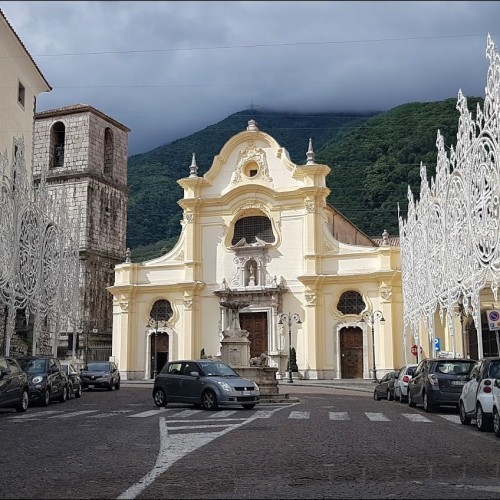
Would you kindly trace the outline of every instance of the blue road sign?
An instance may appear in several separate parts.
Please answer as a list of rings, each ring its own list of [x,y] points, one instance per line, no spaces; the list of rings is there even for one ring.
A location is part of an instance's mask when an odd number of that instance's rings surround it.
[[[440,338],[435,338],[434,341],[434,347],[435,351],[440,351]]]

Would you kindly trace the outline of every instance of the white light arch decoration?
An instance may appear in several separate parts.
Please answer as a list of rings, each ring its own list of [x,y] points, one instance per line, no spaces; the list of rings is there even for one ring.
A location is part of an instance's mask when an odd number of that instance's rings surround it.
[[[10,165],[6,151],[0,155],[0,308],[5,309],[7,314],[5,330],[0,338],[0,353],[11,354],[11,339],[15,332],[17,311],[24,311],[28,319],[31,315],[34,319],[32,354],[56,354],[61,332],[77,331],[80,319],[80,284],[79,241],[80,213],[70,215],[67,203],[72,193],[62,187],[58,192],[49,193],[46,181],[48,165],[42,167],[40,181],[36,187],[31,182],[26,170],[23,139],[15,139],[15,155]]]
[[[455,306],[461,299],[466,307],[470,305],[478,336],[478,356],[483,357],[479,293],[489,281],[496,301],[498,285],[500,281],[500,127],[500,59],[491,36],[488,34],[486,55],[490,62],[487,77],[483,110],[478,104],[475,121],[467,106],[467,101],[462,92],[458,93],[457,108],[460,114],[456,148],[451,147],[449,157],[446,152],[442,135],[437,133],[437,157],[436,178],[427,183],[426,168],[422,163],[420,171],[421,177],[420,200],[416,203],[409,188],[408,193],[408,210],[406,222],[398,214],[401,246],[404,326],[412,328],[415,341],[419,346],[419,321],[423,321],[429,333],[430,341],[434,340],[434,315],[437,309],[443,322],[445,313],[454,351],[456,347],[453,317]]]

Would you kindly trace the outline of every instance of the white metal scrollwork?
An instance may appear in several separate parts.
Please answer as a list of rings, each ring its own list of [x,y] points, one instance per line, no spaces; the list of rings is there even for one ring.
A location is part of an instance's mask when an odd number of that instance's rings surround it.
[[[458,93],[457,108],[460,114],[456,148],[451,147],[449,157],[446,152],[442,135],[437,133],[437,157],[436,178],[427,183],[426,166],[421,165],[421,179],[420,200],[416,203],[409,188],[408,195],[408,210],[406,222],[399,215],[405,329],[411,326],[417,345],[419,338],[418,326],[421,318],[428,329],[431,342],[434,337],[434,313],[438,308],[442,321],[446,313],[454,352],[456,348],[453,326],[453,312],[455,304],[462,300],[466,306],[470,304],[478,335],[478,356],[483,357],[479,293],[489,281],[496,301],[498,284],[500,280],[500,218],[499,214],[500,194],[500,59],[492,39],[488,34],[486,55],[490,62],[488,71],[483,110],[478,104],[475,121],[467,106],[467,101],[462,92]]]

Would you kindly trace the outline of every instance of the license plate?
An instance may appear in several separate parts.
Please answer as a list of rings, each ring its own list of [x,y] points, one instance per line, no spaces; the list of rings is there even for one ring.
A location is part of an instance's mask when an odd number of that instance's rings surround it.
[[[245,396],[249,396],[252,395],[252,391],[243,391],[243,395]]]
[[[451,385],[462,386],[464,385],[464,381],[451,381]]]

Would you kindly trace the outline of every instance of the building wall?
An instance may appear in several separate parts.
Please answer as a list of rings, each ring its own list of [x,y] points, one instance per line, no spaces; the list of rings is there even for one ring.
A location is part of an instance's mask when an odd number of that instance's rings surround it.
[[[0,86],[1,90],[0,95],[0,154],[7,153],[9,167],[12,163],[14,151],[14,138],[18,140],[23,139],[25,150],[25,160],[29,176],[31,174],[32,149],[33,135],[33,120],[35,109],[36,97],[42,92],[47,92],[52,89],[41,73],[22,42],[0,10]],[[20,82],[24,88],[24,103],[20,102],[18,93]]]

